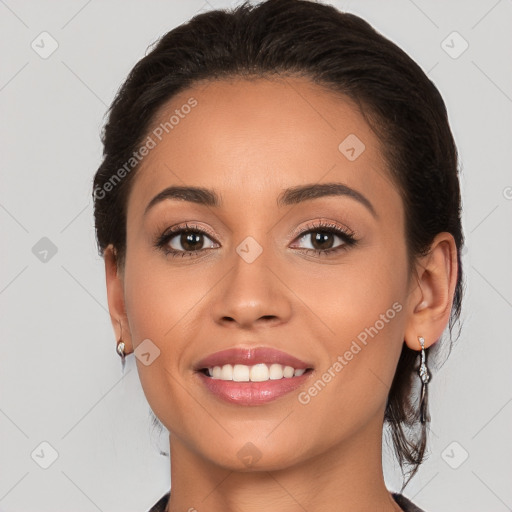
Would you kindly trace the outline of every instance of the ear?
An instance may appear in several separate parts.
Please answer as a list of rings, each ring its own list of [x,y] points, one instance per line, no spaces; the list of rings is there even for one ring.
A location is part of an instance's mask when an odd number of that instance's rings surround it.
[[[429,253],[418,260],[415,270],[415,274],[411,280],[411,286],[407,303],[408,317],[405,334],[405,341],[408,347],[414,350],[421,350],[421,345],[417,337],[422,336],[425,340],[425,349],[439,340],[449,321],[457,279],[458,269],[457,247],[454,238],[450,233],[442,232],[435,237],[431,245]]]
[[[104,256],[108,306],[112,324],[115,333],[116,341],[116,347],[118,341],[122,339],[125,345],[125,353],[128,354],[133,351],[133,346],[126,312],[124,296],[124,285],[123,287],[124,276],[122,270],[118,264],[116,252],[113,246],[109,245],[105,250],[103,256]]]

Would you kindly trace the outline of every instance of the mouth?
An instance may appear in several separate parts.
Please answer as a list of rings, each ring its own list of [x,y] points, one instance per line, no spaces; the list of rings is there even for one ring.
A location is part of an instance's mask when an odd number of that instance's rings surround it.
[[[268,347],[256,348],[233,348],[211,354],[197,363],[194,370],[202,384],[215,397],[233,404],[249,406],[265,404],[290,393],[307,382],[314,370],[313,365],[287,353]]]

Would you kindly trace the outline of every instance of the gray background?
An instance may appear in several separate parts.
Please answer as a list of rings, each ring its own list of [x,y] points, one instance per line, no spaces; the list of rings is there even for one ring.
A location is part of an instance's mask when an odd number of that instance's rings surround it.
[[[65,2],[0,0],[1,65],[0,70],[0,127],[1,161],[0,218],[2,249],[0,272],[0,511],[145,512],[169,487],[169,460],[158,453],[168,448],[167,434],[151,433],[148,406],[139,383],[133,356],[129,356],[123,379],[107,308],[103,262],[96,252],[92,218],[91,181],[102,157],[99,135],[107,108],[128,72],[155,39],[200,11],[240,3],[224,1],[69,1]],[[512,511],[511,372],[512,245],[511,228],[512,210],[511,135],[512,89],[511,52],[512,0],[430,2],[423,0],[329,2],[339,8],[361,15],[413,57],[435,82],[445,99],[461,159],[466,249],[463,259],[467,285],[461,339],[430,386],[432,424],[430,457],[404,493],[429,512]],[[387,463],[384,471],[389,488],[397,490],[397,472]],[[53,54],[43,59],[40,54],[51,49],[52,39],[39,35],[46,30],[59,46]],[[40,466],[51,462],[52,448],[59,456],[46,470]]]

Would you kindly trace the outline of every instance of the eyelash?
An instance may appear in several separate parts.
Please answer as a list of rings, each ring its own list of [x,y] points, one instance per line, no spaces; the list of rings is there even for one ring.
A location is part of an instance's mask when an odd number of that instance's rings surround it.
[[[352,231],[342,229],[333,223],[326,223],[324,220],[319,222],[307,225],[305,230],[301,231],[295,238],[301,239],[310,234],[319,232],[333,234],[342,239],[344,243],[336,247],[324,250],[299,248],[299,252],[311,253],[315,253],[319,256],[327,256],[337,252],[344,251],[358,242]],[[166,230],[163,234],[156,239],[155,246],[160,249],[167,255],[174,257],[184,256],[192,257],[207,249],[203,249],[191,251],[182,251],[169,248],[167,244],[172,239],[178,235],[184,233],[190,233],[206,235],[216,243],[213,236],[205,230],[194,225],[185,224],[185,226],[179,225]]]

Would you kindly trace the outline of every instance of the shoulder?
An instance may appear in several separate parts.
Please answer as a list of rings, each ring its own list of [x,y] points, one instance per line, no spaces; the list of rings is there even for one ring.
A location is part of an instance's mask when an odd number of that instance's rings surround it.
[[[406,497],[399,493],[392,493],[392,495],[397,504],[402,508],[404,512],[427,512],[418,507]]]
[[[168,502],[170,494],[170,491],[166,494],[156,503],[153,506],[148,512],[164,512]]]

